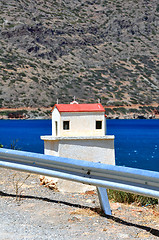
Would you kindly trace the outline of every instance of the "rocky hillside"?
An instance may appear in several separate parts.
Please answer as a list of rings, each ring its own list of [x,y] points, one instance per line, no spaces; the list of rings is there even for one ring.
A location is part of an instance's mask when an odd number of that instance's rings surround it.
[[[149,105],[159,102],[159,4],[158,0],[134,0],[130,1],[126,0],[45,0],[0,0],[0,107],[47,107],[52,106],[58,98],[60,103],[69,103],[75,95],[78,101],[83,102],[95,102],[100,98],[103,105],[130,105],[134,104]]]

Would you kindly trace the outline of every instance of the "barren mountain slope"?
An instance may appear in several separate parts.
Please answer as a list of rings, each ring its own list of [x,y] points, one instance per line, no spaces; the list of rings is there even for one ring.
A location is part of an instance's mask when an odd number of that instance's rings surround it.
[[[97,101],[99,97],[103,105],[144,104],[159,103],[159,4],[157,0],[147,1],[149,0],[122,0],[107,1],[105,0],[40,0],[2,0],[0,3],[0,107],[19,107],[28,106],[33,107],[50,106],[54,104],[57,98],[62,102],[66,103],[71,101],[74,94],[79,102],[92,102]]]

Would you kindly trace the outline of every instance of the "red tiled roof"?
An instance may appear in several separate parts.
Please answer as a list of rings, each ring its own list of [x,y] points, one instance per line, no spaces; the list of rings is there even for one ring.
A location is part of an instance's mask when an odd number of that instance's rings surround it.
[[[55,104],[52,110],[52,112],[55,107],[57,108],[59,112],[105,112],[105,110],[103,106],[99,103],[95,103],[97,104]]]

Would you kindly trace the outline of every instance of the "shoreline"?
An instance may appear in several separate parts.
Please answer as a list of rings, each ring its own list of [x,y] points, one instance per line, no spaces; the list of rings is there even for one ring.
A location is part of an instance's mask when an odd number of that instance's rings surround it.
[[[139,105],[139,104],[128,106],[104,106],[107,117],[107,119],[159,119],[159,104],[155,103],[157,104],[147,105]],[[30,119],[51,119],[51,111],[52,107],[38,107],[40,108],[34,107],[21,107],[19,108],[0,108],[0,120],[3,119],[3,120],[12,119],[21,119],[25,120]]]
[[[17,120],[23,120],[21,121],[28,120],[33,120],[31,121],[36,120],[51,120],[51,118],[0,118],[0,122],[2,120],[7,120],[5,121],[10,120],[14,120],[12,121]],[[106,118],[106,120],[159,120],[159,118]]]

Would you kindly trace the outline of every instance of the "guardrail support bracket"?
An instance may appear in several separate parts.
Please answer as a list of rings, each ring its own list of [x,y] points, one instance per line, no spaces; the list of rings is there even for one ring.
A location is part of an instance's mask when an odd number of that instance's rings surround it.
[[[102,187],[97,187],[97,190],[100,203],[101,208],[106,215],[112,215],[111,211],[108,197],[107,193],[107,189]]]

